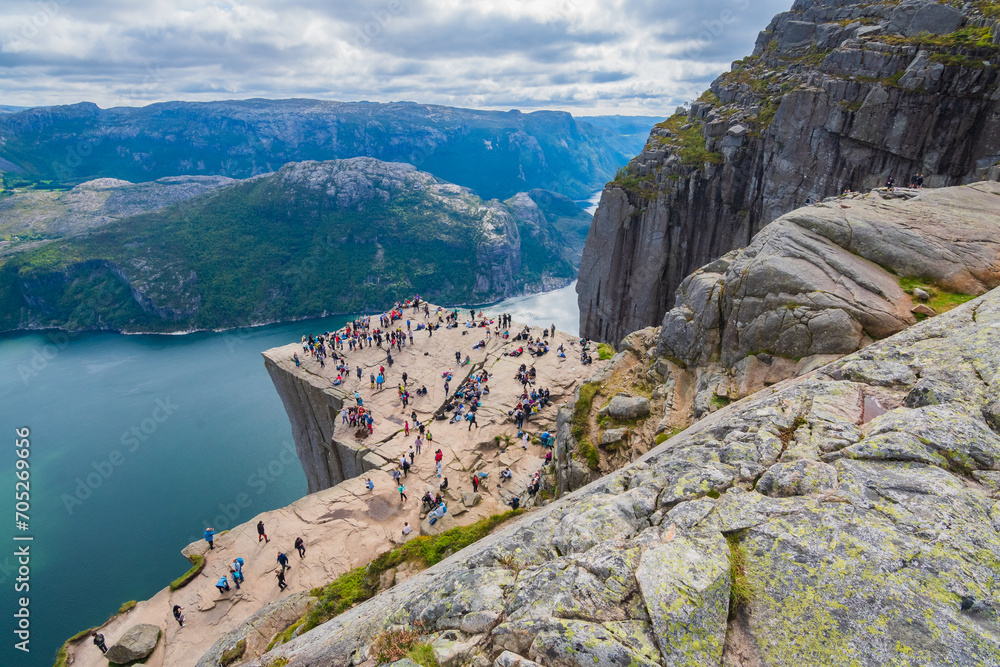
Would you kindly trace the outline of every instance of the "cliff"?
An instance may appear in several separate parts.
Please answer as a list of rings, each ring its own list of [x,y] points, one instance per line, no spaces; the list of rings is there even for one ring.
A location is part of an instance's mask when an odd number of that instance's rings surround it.
[[[453,303],[482,303],[571,282],[589,217],[561,195],[533,191],[543,206],[537,205],[529,192],[508,201],[484,200],[472,192],[408,165],[363,158],[337,161],[292,163],[271,174],[222,184],[211,191],[155,211],[104,222],[94,216],[87,234],[48,238],[45,244],[14,253],[0,267],[0,329],[106,329],[129,332],[216,329],[385,308],[409,293]]]
[[[578,287],[582,336],[616,342],[631,331],[658,323],[673,304],[678,285],[693,270],[748,242],[765,224],[811,199],[815,201],[848,190],[867,191],[892,179],[905,186],[922,173],[925,186],[940,187],[1000,177],[1000,50],[995,3],[975,2],[957,6],[925,0],[872,4],[797,0],[790,11],[777,15],[759,37],[753,55],[736,62],[700,99],[653,128],[645,148],[603,191],[583,256]]]
[[[1000,404],[995,399],[1000,381],[1000,291],[993,291],[942,316],[932,318],[796,380],[784,382],[713,413],[633,463],[537,511],[442,562],[248,663],[254,667],[389,664],[376,647],[396,642],[426,645],[441,664],[505,667],[619,665],[759,665],[769,667],[995,664],[1000,660],[996,564],[1000,558]]]

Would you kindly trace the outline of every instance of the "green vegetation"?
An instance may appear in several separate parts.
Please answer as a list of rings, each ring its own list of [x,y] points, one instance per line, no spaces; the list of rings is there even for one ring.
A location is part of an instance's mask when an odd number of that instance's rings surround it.
[[[137,600],[132,600],[126,602],[122,604],[117,613],[117,615],[121,615],[126,613],[132,609],[137,605]]]
[[[220,659],[220,664],[222,667],[226,667],[238,661],[242,657],[246,650],[246,638],[239,640],[235,646],[228,650],[224,651]]]
[[[385,630],[375,638],[370,649],[380,663],[394,662],[403,658],[409,658],[423,667],[440,667],[429,644],[419,642],[419,635],[416,631],[408,629]]]
[[[380,576],[390,569],[404,563],[413,563],[422,569],[430,566],[486,536],[498,526],[523,512],[523,510],[513,510],[487,517],[473,524],[454,528],[435,536],[418,536],[378,556],[366,566],[356,568],[344,574],[325,587],[313,589],[313,595],[319,598],[314,607],[307,613],[301,634],[311,629],[374,595],[378,586]]]
[[[170,584],[170,591],[175,591],[186,585],[201,572],[205,565],[205,557],[195,554],[188,558],[192,563],[192,567],[184,574]]]
[[[289,664],[289,659],[283,656],[281,656],[272,661],[268,663],[265,667],[284,667]]]
[[[607,360],[612,358],[615,354],[615,350],[614,346],[606,343],[600,343],[598,346],[598,356],[600,360]]]
[[[410,189],[394,190],[386,202],[377,198],[361,207],[337,207],[322,189],[284,180],[280,174],[229,186],[157,211],[114,222],[86,234],[54,242],[14,255],[0,267],[0,330],[14,329],[28,321],[37,326],[58,326],[73,329],[104,328],[153,331],[222,328],[336,312],[353,312],[385,307],[404,296],[419,293],[428,299],[473,303],[483,296],[475,291],[483,242],[482,213],[473,197],[468,208],[450,206],[426,192]],[[582,249],[583,241],[572,218],[557,216],[565,234],[553,225],[533,234],[527,227],[521,235],[521,272],[514,278],[530,286],[546,275],[571,279],[576,273],[571,248]],[[157,307],[140,304],[137,289]],[[545,204],[554,211],[559,201]]]
[[[975,295],[950,292],[939,287],[930,282],[914,276],[905,276],[899,278],[899,283],[904,292],[912,295],[915,288],[921,288],[932,297],[925,303],[938,314],[946,312],[975,298]],[[915,299],[916,304],[921,302]]]
[[[579,398],[574,405],[571,432],[577,442],[577,448],[579,452],[587,462],[589,468],[595,471],[599,469],[599,455],[596,448],[590,440],[590,425],[589,420],[594,396],[599,392],[601,387],[599,383],[594,382],[581,385]]]
[[[729,545],[730,553],[730,608],[731,612],[749,603],[752,596],[752,590],[746,570],[747,560],[747,552],[740,542],[739,536],[734,533],[726,534],[726,539]]]
[[[305,622],[306,618],[307,617],[303,616],[283,631],[274,636],[265,650],[265,652],[269,651],[276,646],[284,644],[291,640],[296,630]]]
[[[59,650],[55,662],[54,667],[67,667],[68,663],[68,648],[69,644],[74,643],[90,635],[97,627],[93,627],[80,631],[66,640]]]
[[[730,404],[731,400],[728,396],[715,394],[711,400],[711,405],[715,407],[720,409]]]
[[[434,654],[433,648],[429,644],[423,643],[414,645],[407,653],[406,656],[423,667],[439,667],[439,664]]]

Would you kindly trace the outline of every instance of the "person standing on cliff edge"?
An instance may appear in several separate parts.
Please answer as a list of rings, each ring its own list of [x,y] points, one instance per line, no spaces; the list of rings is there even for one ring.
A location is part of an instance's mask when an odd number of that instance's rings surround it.
[[[215,531],[214,527],[207,527],[204,532],[204,539],[209,543],[210,549],[214,549],[214,537]]]
[[[262,520],[257,523],[258,539],[259,543],[262,538],[265,542],[265,544],[269,542],[265,530],[263,521]]]

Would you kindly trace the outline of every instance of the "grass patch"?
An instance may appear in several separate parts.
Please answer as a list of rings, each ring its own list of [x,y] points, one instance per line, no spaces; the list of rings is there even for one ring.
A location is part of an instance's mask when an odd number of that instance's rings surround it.
[[[720,409],[728,405],[733,401],[727,396],[717,394],[712,397],[711,401],[711,405],[719,409]]]
[[[289,658],[282,656],[277,658],[273,661],[269,662],[265,667],[285,667],[289,662]]]
[[[394,662],[403,658],[417,645],[419,636],[416,631],[409,629],[398,629],[384,631],[378,635],[372,643],[370,653],[374,654],[379,663]]]
[[[226,667],[238,661],[242,657],[246,650],[246,638],[239,640],[235,646],[228,650],[224,651],[220,659],[220,664],[222,667]]]
[[[180,577],[172,582],[169,587],[171,592],[178,590],[187,584],[203,570],[205,563],[205,557],[194,553],[189,559],[193,566],[184,574]]]
[[[730,608],[731,612],[749,603],[753,592],[746,572],[747,556],[746,550],[740,542],[738,535],[729,533],[726,537],[730,551]]]
[[[594,396],[599,392],[601,387],[599,383],[585,383],[580,388],[580,396],[574,406],[571,431],[577,442],[577,449],[587,462],[589,468],[595,471],[599,469],[599,456],[596,448],[590,440],[589,435],[590,429],[589,418],[593,403]]]
[[[433,649],[429,644],[421,643],[414,646],[407,652],[406,656],[423,667],[440,667],[434,653]]]
[[[598,346],[598,356],[600,360],[604,360],[611,359],[615,354],[615,350],[614,346],[606,343],[600,343]]]
[[[931,298],[925,303],[939,314],[946,312],[975,298],[977,296],[946,291],[930,282],[914,276],[905,276],[899,278],[899,283],[904,292],[912,295],[917,287],[929,293]]]
[[[366,566],[356,568],[342,575],[325,587],[314,589],[313,595],[319,598],[316,604],[305,616],[300,635],[373,596],[378,587],[380,577],[384,572],[405,562],[417,564],[421,570],[435,564],[454,553],[486,536],[498,526],[523,512],[523,510],[512,510],[488,517],[470,525],[457,527],[434,536],[418,536],[378,556]]]
[[[90,635],[96,628],[92,627],[79,632],[67,639],[59,650],[53,667],[67,667],[68,663],[68,648],[69,644],[76,642]]]
[[[275,635],[275,636],[269,643],[265,651],[265,653],[271,650],[275,647],[286,643],[290,641],[295,631],[305,622],[306,617],[304,616],[283,631]]]
[[[132,609],[137,605],[137,600],[132,600],[126,602],[122,604],[117,613],[117,615],[121,615],[126,613]]]
[[[659,445],[685,430],[680,428],[672,428],[657,435],[655,439],[655,444]]]

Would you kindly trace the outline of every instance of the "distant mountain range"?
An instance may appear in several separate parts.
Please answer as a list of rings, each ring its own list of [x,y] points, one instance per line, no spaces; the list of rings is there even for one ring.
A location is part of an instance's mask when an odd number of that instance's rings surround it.
[[[104,178],[63,192],[25,190],[0,201],[0,231],[10,237],[0,268],[0,330],[45,328],[171,331],[224,328],[321,315],[384,308],[403,295],[417,293],[444,303],[483,303],[518,293],[562,286],[574,278],[591,218],[563,195],[539,190],[518,193],[505,201],[482,199],[470,191],[408,165],[367,158],[287,164],[274,173],[237,181],[219,177],[175,177],[138,185]]]
[[[239,101],[157,103],[147,106],[102,109],[91,103],[35,108],[0,114],[0,170],[9,184],[21,181],[74,185],[101,177],[143,182],[177,175],[211,175],[241,178],[272,172],[293,161],[341,159],[362,156],[412,164],[437,177],[472,189],[485,198],[507,198],[518,192],[542,187],[579,200],[599,189],[642,147],[650,120],[615,116],[575,119],[566,112],[480,111],[406,102],[388,103],[250,99]]]

